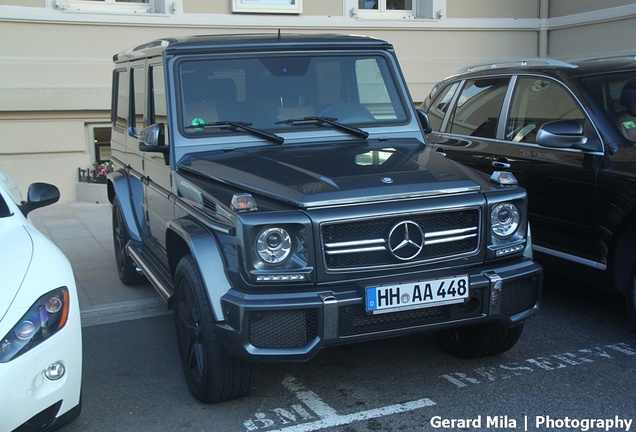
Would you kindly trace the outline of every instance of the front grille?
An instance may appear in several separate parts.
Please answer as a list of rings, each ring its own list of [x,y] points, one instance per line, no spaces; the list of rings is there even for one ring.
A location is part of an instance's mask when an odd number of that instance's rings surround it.
[[[322,242],[325,253],[325,265],[328,270],[339,271],[371,267],[402,265],[406,263],[418,263],[449,258],[478,252],[480,225],[480,208],[475,208],[456,210],[447,210],[414,214],[394,215],[350,221],[325,223],[321,227]],[[394,231],[396,239],[391,240],[388,235],[400,224],[408,221],[410,226],[419,226],[418,238],[411,233],[409,239],[414,246],[408,245],[399,252],[407,256],[401,257],[391,251],[405,236],[398,231]],[[417,243],[423,243],[421,250],[417,251]],[[410,250],[414,251],[411,255]]]
[[[507,315],[513,315],[527,310],[533,307],[538,301],[540,286],[540,277],[534,276],[527,278],[514,280],[505,282],[502,291],[502,295],[501,312]]]
[[[433,307],[374,315],[368,315],[362,305],[340,307],[340,336],[351,336],[400,329],[476,317],[484,314],[483,289],[479,288],[471,291],[470,300],[466,303]]]
[[[267,311],[251,312],[249,315],[249,340],[252,345],[257,348],[298,348],[306,346],[317,337],[318,319],[317,309],[303,309],[301,310],[275,311]]]

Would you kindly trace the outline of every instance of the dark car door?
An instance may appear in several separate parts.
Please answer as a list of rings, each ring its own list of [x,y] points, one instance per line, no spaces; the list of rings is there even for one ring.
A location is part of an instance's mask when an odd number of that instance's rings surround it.
[[[440,90],[426,109],[428,114],[433,132],[427,135],[429,143],[435,150],[446,155],[450,158],[484,172],[492,172],[493,154],[497,143],[495,139],[503,104],[510,79],[506,77],[472,79],[453,83]]]
[[[590,143],[600,143],[594,131],[577,101],[569,91],[557,81],[537,76],[487,77],[454,82],[437,92],[425,107],[434,132],[427,136],[433,148],[450,158],[489,174],[498,170],[506,170],[514,173],[520,184],[526,188],[529,198],[529,209],[533,241],[537,250],[593,265],[601,260],[595,223],[596,168],[603,157],[601,145],[596,151],[567,148],[550,148],[537,144],[536,135],[543,124],[557,120],[574,120],[582,125]]]
[[[145,200],[146,214],[151,235],[150,240],[153,244],[153,250],[159,259],[164,260],[167,266],[166,234],[168,222],[174,219],[174,195],[172,191],[172,173],[165,153],[153,148],[154,152],[146,150],[143,154],[145,191]],[[148,124],[164,124],[163,145],[166,149],[169,145],[169,135],[167,117],[167,108],[164,72],[161,64],[151,64],[148,68],[149,92],[149,102]]]
[[[595,229],[596,176],[598,161],[602,156],[601,149],[597,152],[572,148],[551,148],[537,144],[537,133],[544,124],[558,120],[571,120],[582,125],[590,143],[597,143],[596,135],[577,101],[569,91],[557,81],[538,76],[519,76],[515,82],[503,139],[495,146],[494,155],[496,162],[507,165],[528,192],[530,218],[535,249],[549,253],[566,254],[576,261],[586,260],[590,264],[600,259],[597,244],[598,238]]]

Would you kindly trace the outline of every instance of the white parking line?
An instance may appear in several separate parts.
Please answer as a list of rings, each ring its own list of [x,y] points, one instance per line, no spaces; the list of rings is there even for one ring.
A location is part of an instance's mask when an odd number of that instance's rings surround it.
[[[305,432],[314,431],[326,428],[349,424],[353,422],[388,416],[395,414],[411,411],[422,408],[437,405],[431,400],[426,398],[355,413],[343,415],[338,414],[336,410],[331,407],[313,392],[304,388],[294,377],[288,376],[281,383],[311,411],[318,417],[318,420],[311,422],[298,424],[267,432]],[[244,424],[249,431],[260,429],[254,425],[254,423],[248,420]],[[263,417],[262,413],[257,413],[256,418],[262,421]],[[266,422],[267,426],[272,426],[274,422]]]

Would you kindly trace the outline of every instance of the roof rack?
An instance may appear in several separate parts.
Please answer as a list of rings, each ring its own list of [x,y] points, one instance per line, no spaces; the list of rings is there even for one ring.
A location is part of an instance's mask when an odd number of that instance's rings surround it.
[[[589,62],[609,60],[617,60],[636,61],[636,53],[622,53],[620,54],[616,54],[605,56],[584,57],[582,58],[573,59],[570,61],[583,62]]]
[[[147,56],[154,49],[158,48],[161,50],[168,46],[174,39],[159,39],[148,43],[131,48],[125,50],[119,53],[114,55],[113,59],[115,62],[127,60],[131,60],[137,58],[141,58]]]
[[[528,58],[524,59],[519,59],[503,60],[485,63],[477,64],[465,67],[459,70],[458,73],[462,73],[485,70],[512,67],[541,66],[548,66],[568,68],[576,68],[576,65],[563,61],[551,58]]]

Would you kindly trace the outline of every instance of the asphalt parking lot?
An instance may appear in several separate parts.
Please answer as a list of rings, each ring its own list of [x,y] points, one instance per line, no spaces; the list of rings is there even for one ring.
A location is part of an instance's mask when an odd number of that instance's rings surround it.
[[[511,350],[499,356],[473,360],[456,359],[441,351],[427,334],[327,349],[305,364],[269,364],[261,366],[259,386],[248,398],[215,405],[202,405],[189,394],[178,359],[172,314],[84,327],[84,403],[82,416],[62,431],[219,431],[267,432],[272,431],[376,431],[491,430],[498,431],[547,430],[551,431],[616,430],[636,430],[633,421],[636,417],[636,334],[630,324],[621,298],[585,288],[565,280],[548,278],[542,313],[527,323],[520,342]]]
[[[80,417],[61,431],[239,431],[252,432],[325,430],[329,431],[540,430],[636,430],[636,332],[629,322],[622,298],[548,274],[546,280],[541,314],[527,322],[520,342],[501,356],[472,360],[454,359],[436,346],[428,334],[326,349],[304,364],[262,364],[258,386],[249,397],[217,405],[203,405],[190,396],[178,359],[172,313],[167,311],[150,286],[130,288],[119,283],[112,255],[109,205],[73,203],[53,206],[39,210],[33,223],[54,239],[72,261],[78,283],[84,323],[83,411]]]

